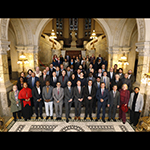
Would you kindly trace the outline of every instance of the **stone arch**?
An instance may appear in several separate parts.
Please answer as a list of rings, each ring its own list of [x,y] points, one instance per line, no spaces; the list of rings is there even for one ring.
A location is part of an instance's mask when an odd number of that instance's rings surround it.
[[[98,22],[104,31],[106,35],[107,41],[107,43],[108,47],[112,46],[112,34],[110,29],[108,25],[104,19],[100,18],[94,18],[94,20]]]
[[[132,32],[136,24],[136,20],[131,18],[132,19],[128,19],[125,24],[124,23],[123,29],[121,33],[119,42],[119,46],[130,46],[130,44]]]
[[[27,41],[25,29],[21,21],[19,20],[21,19],[10,19],[12,25],[16,36],[16,43],[17,45],[21,45],[22,46],[27,44]]]
[[[48,23],[48,22],[52,20],[54,18],[49,18],[47,19],[42,19],[37,27],[36,31],[35,32],[35,37],[34,42],[35,40],[35,45],[38,45],[39,47],[39,43],[41,35],[41,34],[44,28]]]

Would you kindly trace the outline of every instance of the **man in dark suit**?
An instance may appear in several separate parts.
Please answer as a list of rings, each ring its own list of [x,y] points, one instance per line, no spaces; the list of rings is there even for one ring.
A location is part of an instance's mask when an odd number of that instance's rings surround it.
[[[53,71],[52,76],[50,79],[50,85],[54,87],[55,89],[58,79],[57,75],[56,77],[56,72],[54,72]]]
[[[34,104],[36,116],[36,119],[38,119],[38,105],[40,109],[40,115],[41,119],[43,119],[42,112],[42,103],[43,105],[42,100],[42,88],[40,86],[40,82],[38,81],[36,81],[36,87],[33,87],[32,89],[32,93]]]
[[[68,78],[68,76],[66,76],[66,71],[64,70],[63,69],[62,74],[63,75],[59,76],[58,80],[61,84],[61,87],[64,88],[67,86]]]
[[[65,60],[66,58],[68,63],[69,62],[70,64],[71,59],[69,55],[68,54],[65,56]]]
[[[129,91],[131,87],[131,81],[132,80],[128,79],[128,73],[126,73],[125,72],[124,77],[122,80],[122,84],[127,84],[128,88]]]
[[[92,87],[92,80],[89,80],[88,83],[88,87],[87,85],[84,89],[85,104],[85,115],[84,120],[86,120],[88,113],[90,118],[92,120],[93,120],[92,115],[92,107],[93,101],[95,97],[96,93],[96,89],[94,85]]]
[[[81,110],[81,106],[83,99],[84,95],[83,94],[83,87],[81,87],[81,81],[78,80],[77,82],[77,86],[74,87],[74,96],[75,110],[75,118],[74,118],[76,121],[77,117],[79,121],[80,119]]]
[[[113,68],[111,67],[109,72],[107,72],[107,75],[110,79],[110,83],[112,83],[112,82],[115,78],[115,73],[113,72]],[[111,90],[112,90],[112,89],[111,88]]]
[[[130,90],[130,92],[134,91],[132,90],[133,84],[135,81],[135,77],[133,73],[132,75],[132,70],[130,68],[128,71],[128,79],[132,80],[131,81],[131,86],[129,90]]]
[[[36,81],[39,81],[39,78],[35,76],[35,74],[36,73],[32,72],[31,76],[28,80],[28,85],[30,89],[31,87],[31,89],[36,86]]]
[[[53,68],[53,64],[50,64],[49,73],[50,77],[52,77],[52,73],[55,71],[57,71]]]
[[[114,85],[113,88],[114,89],[109,92],[108,104],[106,105],[109,107],[109,111],[108,116],[109,116],[108,121],[112,120],[111,119],[111,113],[113,109],[113,114],[112,115],[113,121],[116,121],[115,117],[117,108],[119,108],[120,102],[120,93],[121,92],[117,91],[117,85]]]
[[[43,70],[43,75],[39,77],[41,78],[39,79],[42,89],[45,85],[46,87],[46,81],[50,81],[50,76],[46,74],[46,70]]]
[[[98,89],[96,95],[97,100],[98,100],[97,115],[97,119],[94,121],[98,121],[98,120],[100,117],[100,111],[102,107],[103,110],[102,120],[105,124],[106,121],[105,120],[105,111],[106,105],[109,95],[108,91],[109,90],[105,89],[105,83],[103,82],[101,82],[101,88]]]
[[[68,81],[67,83],[67,87],[65,87],[64,92],[65,98],[65,102],[66,116],[66,121],[68,124],[69,120],[68,118],[72,119],[71,118],[69,115],[70,114],[70,110],[73,100],[73,87],[70,86],[72,85],[71,81]]]

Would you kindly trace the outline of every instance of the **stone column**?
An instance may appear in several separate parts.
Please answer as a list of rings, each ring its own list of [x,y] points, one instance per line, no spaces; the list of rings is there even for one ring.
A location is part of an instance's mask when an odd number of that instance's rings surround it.
[[[137,72],[136,81],[134,85],[136,86],[140,86],[142,91],[141,91],[142,93],[146,92],[142,90],[145,85],[141,83],[141,79],[142,79],[144,74],[149,72],[149,56],[150,52],[149,54],[150,48],[150,42],[138,42],[140,43],[136,43],[137,49],[137,50],[139,53],[138,57],[138,61]]]
[[[118,64],[118,61],[121,57],[121,55],[122,57],[124,52],[126,57],[127,57],[127,53],[129,53],[130,47],[124,47],[116,46],[112,46],[114,47],[109,47],[108,50],[108,71],[109,69],[109,68],[114,66],[114,64]],[[127,72],[126,68],[124,65],[123,71],[124,73]],[[123,67],[120,65],[118,65],[118,68]]]
[[[150,52],[149,54],[150,48],[150,42],[138,42],[140,43],[136,43],[137,49],[138,53],[139,51],[138,60],[137,73],[136,78],[136,82],[134,83],[134,87],[136,86],[140,87],[140,93],[143,94],[144,98],[144,105],[143,112],[143,116],[148,116],[150,105],[150,86],[146,85],[148,84],[144,84],[141,82],[141,78],[142,79],[144,74],[149,72],[149,64]]]
[[[0,116],[11,116],[10,106],[9,108],[8,105],[8,94],[12,88],[12,83],[10,82],[9,75],[8,63],[7,52],[10,48],[7,46],[11,43],[6,40],[0,40],[0,78],[1,76],[0,85]]]

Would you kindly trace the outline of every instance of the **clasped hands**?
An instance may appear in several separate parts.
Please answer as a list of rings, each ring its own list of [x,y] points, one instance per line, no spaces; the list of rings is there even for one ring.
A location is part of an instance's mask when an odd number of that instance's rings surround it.
[[[81,98],[77,99],[81,102],[83,99],[84,98]]]
[[[30,101],[30,98],[26,99],[24,100],[26,101]]]

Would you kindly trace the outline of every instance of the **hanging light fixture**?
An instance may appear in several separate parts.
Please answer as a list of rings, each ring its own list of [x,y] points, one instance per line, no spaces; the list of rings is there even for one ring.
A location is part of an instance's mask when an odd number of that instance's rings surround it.
[[[128,60],[127,62],[127,57],[125,56],[125,52],[122,57],[120,57],[122,58],[118,60],[118,65],[122,65],[122,68],[124,68],[124,65],[129,65]]]
[[[94,29],[90,37],[90,39],[97,39],[96,33]]]
[[[22,64],[22,69],[24,73],[24,64],[25,64],[29,63],[28,59],[26,57],[23,53],[22,51],[22,54],[21,54],[17,63],[18,64]]]

